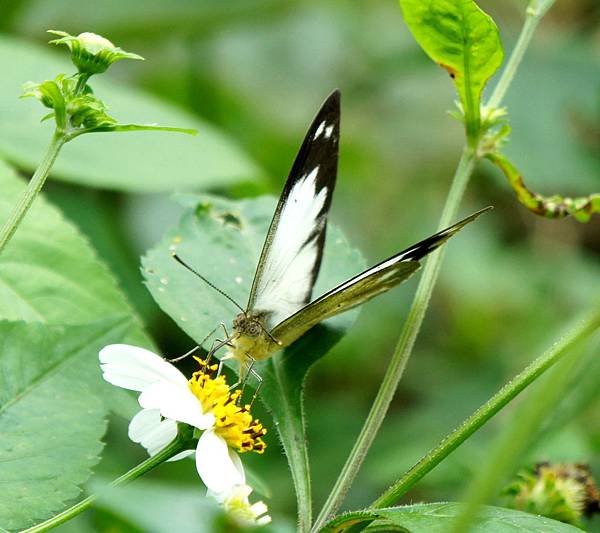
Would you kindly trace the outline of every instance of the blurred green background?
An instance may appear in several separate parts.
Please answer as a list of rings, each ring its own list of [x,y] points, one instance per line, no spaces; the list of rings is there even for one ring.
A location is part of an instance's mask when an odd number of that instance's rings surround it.
[[[43,60],[48,55],[70,73],[66,51],[47,47],[45,29],[99,33],[125,49],[143,55],[148,61],[118,63],[97,87],[129,87],[134,101],[142,93],[152,96],[144,110],[131,110],[127,99],[105,99],[116,117],[188,127],[201,118],[198,138],[145,133],[87,137],[85,152],[64,151],[45,192],[85,233],[118,278],[158,345],[168,354],[184,353],[192,344],[156,306],[141,282],[138,257],[178,220],[179,210],[170,193],[198,189],[235,197],[267,193],[278,194],[307,127],[322,100],[336,86],[342,90],[342,130],[339,178],[331,216],[372,264],[434,231],[463,142],[462,126],[447,114],[455,98],[446,74],[427,59],[408,33],[396,2],[245,0],[212,1],[108,0],[103,1],[7,0],[1,2],[0,60],[9,73],[0,80],[0,155],[28,176],[50,134],[48,128],[36,125],[43,112],[34,102],[17,102],[21,83],[58,74]],[[531,215],[517,203],[502,176],[489,165],[481,164],[472,180],[460,214],[493,204],[495,209],[451,242],[429,313],[389,415],[345,504],[349,510],[366,505],[417,459],[554,340],[573,317],[597,303],[600,274],[600,217],[583,226],[571,220],[549,221]],[[600,191],[600,6],[596,0],[559,0],[542,24],[506,100],[514,130],[507,150],[531,187],[543,193],[584,194]],[[305,393],[316,509],[324,500],[362,424],[380,382],[416,286],[417,278],[366,305],[351,333],[311,372]],[[573,383],[573,392],[544,424],[544,432],[522,464],[544,460],[585,461],[600,476],[600,359]],[[456,500],[487,454],[487,446],[511,412],[510,406],[407,494],[405,502]],[[269,505],[277,522],[294,524],[295,499],[286,463],[272,430],[266,455],[246,460],[270,488]],[[125,419],[112,419],[100,476],[114,477],[144,457],[142,450],[127,440]],[[170,498],[180,501],[180,487],[202,495],[192,464],[163,465],[153,476],[175,490],[156,496],[168,511]],[[508,52],[520,27],[525,1],[481,1],[480,5],[497,21]],[[108,506],[64,526],[64,530],[130,531],[135,526],[115,521],[119,511]],[[30,65],[14,50],[28,50]]]

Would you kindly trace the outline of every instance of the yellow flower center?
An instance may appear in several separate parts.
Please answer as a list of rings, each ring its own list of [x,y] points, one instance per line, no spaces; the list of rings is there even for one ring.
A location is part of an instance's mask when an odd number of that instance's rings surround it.
[[[230,447],[235,448],[241,453],[251,451],[263,453],[266,445],[262,438],[267,431],[260,422],[252,417],[249,405],[241,406],[239,404],[241,393],[240,389],[231,392],[224,375],[214,377],[218,364],[208,365],[203,359],[195,358],[201,366],[201,370],[195,372],[189,381],[189,385],[192,392],[200,401],[205,413],[212,412],[215,418],[214,431],[225,440]]]

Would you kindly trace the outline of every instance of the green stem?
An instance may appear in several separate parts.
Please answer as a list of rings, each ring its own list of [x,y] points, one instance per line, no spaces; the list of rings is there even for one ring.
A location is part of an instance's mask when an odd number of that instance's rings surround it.
[[[499,390],[495,395],[479,408],[456,429],[441,441],[436,447],[431,450],[373,503],[369,508],[382,508],[392,505],[413,486],[496,414],[513,399],[545,372],[554,365],[577,343],[588,337],[600,327],[600,312],[596,312],[580,323]]]
[[[313,531],[318,531],[331,515],[339,508],[365,457],[382,423],[403,373],[422,323],[439,271],[445,250],[441,248],[430,255],[425,267],[414,298],[412,306],[382,383],[364,425],[336,482],[313,527]],[[447,200],[439,222],[439,229],[447,227],[455,217],[461,200],[476,161],[475,153],[471,149],[465,148],[457,168]]]
[[[519,36],[516,44],[498,82],[493,91],[486,105],[491,108],[499,107],[507,91],[513,80],[517,70],[532,39],[534,33],[542,17],[556,0],[548,0],[540,2],[532,0],[527,8],[525,22]]]
[[[9,217],[0,230],[0,252],[1,254],[6,245],[10,240],[29,209],[42,188],[53,164],[62,146],[67,140],[65,135],[57,131],[54,134],[46,152],[43,158],[31,179],[26,189],[17,203],[14,207]]]
[[[403,329],[382,383],[366,420],[345,464],[311,531],[317,531],[340,506],[363,462],[385,416],[411,353],[417,335],[420,329],[440,268],[444,252],[443,248],[431,254],[425,267]],[[555,0],[532,0],[528,8],[525,22],[513,51],[488,104],[496,107],[500,105],[530,42],[537,23]],[[480,142],[471,147],[468,142],[455,173],[450,191],[440,221],[440,229],[448,225],[455,216],[472,171],[479,157],[477,153]]]
[[[109,486],[114,487],[132,481],[146,473],[183,450],[183,441],[178,437],[160,452],[144,461],[121,476],[112,482]],[[22,531],[21,533],[38,533],[47,531],[73,518],[87,509],[95,502],[98,497],[97,495],[91,495],[57,515],[37,525]]]
[[[574,371],[582,357],[582,350],[573,350],[574,347],[586,339],[600,327],[600,312],[596,311],[568,333],[554,346],[547,351],[546,356],[553,364],[560,361],[560,365],[528,397],[520,406],[494,446],[486,450],[487,460],[478,470],[475,478],[462,499],[465,503],[460,514],[456,519],[451,529],[452,533],[465,533],[471,530],[473,523],[477,518],[480,506],[496,495],[508,476],[513,473],[525,455],[541,425],[549,416],[561,399],[568,395],[568,388],[573,386],[572,379]]]

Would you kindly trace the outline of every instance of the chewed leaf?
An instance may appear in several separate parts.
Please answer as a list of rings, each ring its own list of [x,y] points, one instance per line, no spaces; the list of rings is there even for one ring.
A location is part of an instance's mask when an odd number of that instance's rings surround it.
[[[79,486],[89,478],[92,468],[98,461],[103,446],[100,440],[106,429],[105,408],[99,394],[93,393],[100,379],[96,353],[104,345],[119,341],[126,332],[127,324],[119,317],[108,321],[82,326],[51,326],[31,323],[0,321],[0,435],[0,524],[11,530],[21,529],[41,521],[64,507],[66,502],[77,497],[80,492]]]
[[[360,531],[370,523],[375,527],[379,526],[385,528],[386,524],[392,529],[401,528],[412,533],[445,533],[452,530],[454,520],[460,515],[463,505],[459,503],[450,502],[444,503],[417,504],[383,509],[372,509],[343,515],[331,521],[322,529],[322,533],[331,533],[345,530],[350,526],[354,526],[351,531]],[[518,511],[492,506],[485,506],[481,509],[479,517],[470,530],[473,533],[506,533],[529,532],[560,533],[572,533],[581,532],[579,528],[540,516]],[[379,531],[387,529],[376,529]]]
[[[400,5],[406,22],[417,41],[430,58],[447,71],[455,84],[465,115],[467,131],[470,135],[476,135],[480,125],[480,103],[482,91],[488,81],[502,63],[503,51],[497,27],[493,20],[479,8],[473,0],[436,0],[425,2],[421,0],[400,0]]]
[[[189,272],[172,258],[171,253],[176,250],[178,255],[215,285],[244,307],[247,301],[258,259],[276,203],[274,198],[266,197],[249,200],[233,201],[207,196],[184,196],[181,201],[188,207],[178,226],[170,230],[164,239],[143,258],[143,271],[148,287],[154,298],[182,329],[199,343],[221,320],[229,327],[233,318],[239,311],[230,301]],[[356,311],[350,311],[329,320],[310,331],[288,348],[255,367],[263,379],[261,397],[271,412],[289,461],[297,493],[306,503],[310,498],[310,483],[302,403],[303,382],[310,366],[327,352],[344,334],[356,318]],[[365,264],[359,253],[351,248],[340,231],[329,225],[321,271],[313,295],[319,295],[363,269]]]

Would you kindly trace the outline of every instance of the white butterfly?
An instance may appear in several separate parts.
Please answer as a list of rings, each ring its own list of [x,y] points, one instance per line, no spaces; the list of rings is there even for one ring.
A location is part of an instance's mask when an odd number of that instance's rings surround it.
[[[292,343],[310,329],[325,319],[359,305],[404,281],[420,267],[420,260],[489,208],[480,211],[404,250],[344,282],[311,302],[312,290],[319,272],[325,239],[327,218],[336,181],[340,124],[340,93],[336,90],[326,100],[309,128],[283,189],[265,240],[252,286],[247,306],[233,320],[233,332],[225,342],[231,349],[229,356],[239,360],[242,370],[250,359],[262,360]]]

